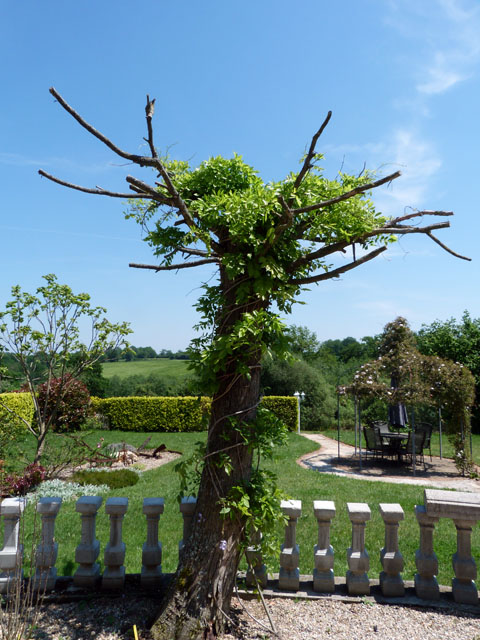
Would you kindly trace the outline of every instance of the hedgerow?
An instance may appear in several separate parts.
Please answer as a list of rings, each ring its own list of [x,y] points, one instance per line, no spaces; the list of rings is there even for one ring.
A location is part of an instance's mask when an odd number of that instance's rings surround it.
[[[92,410],[106,419],[110,428],[115,430],[145,432],[192,432],[206,430],[207,426],[211,400],[207,397],[118,397],[102,399],[92,397]],[[286,424],[290,430],[295,430],[297,426],[297,400],[293,397],[267,396],[262,399],[263,406],[270,410]]]

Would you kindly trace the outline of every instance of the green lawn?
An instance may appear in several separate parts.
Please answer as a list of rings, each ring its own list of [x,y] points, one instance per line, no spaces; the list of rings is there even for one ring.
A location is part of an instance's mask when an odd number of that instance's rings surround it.
[[[159,376],[168,377],[178,380],[183,380],[188,378],[193,374],[187,369],[188,361],[162,358],[147,359],[135,360],[130,362],[124,361],[102,363],[102,370],[104,377],[109,378],[116,376],[123,378],[136,375],[148,376],[151,374],[158,374]]]
[[[363,481],[337,477],[301,468],[296,462],[298,457],[317,448],[317,444],[291,433],[288,445],[278,450],[276,460],[266,465],[279,473],[279,484],[289,497],[302,500],[303,512],[298,524],[297,539],[300,546],[300,571],[311,575],[313,567],[313,547],[317,538],[317,525],[313,512],[313,501],[320,499],[334,500],[337,513],[332,525],[332,544],[335,550],[335,575],[344,576],[347,570],[346,551],[351,542],[351,528],[346,509],[346,502],[368,502],[373,517],[366,527],[366,543],[371,561],[370,577],[377,578],[381,568],[379,555],[384,539],[384,525],[377,505],[382,502],[400,502],[407,516],[400,526],[400,546],[406,562],[404,579],[412,579],[415,572],[414,555],[419,543],[419,530],[414,514],[414,504],[423,504],[423,488],[414,486]],[[182,524],[177,501],[178,479],[173,470],[174,462],[143,474],[138,484],[105,495],[104,500],[111,496],[124,496],[129,498],[129,508],[124,521],[123,536],[127,546],[126,564],[128,572],[139,572],[141,567],[141,548],[146,536],[145,518],[142,513],[143,497],[165,497],[165,511],[160,520],[160,539],[163,545],[163,571],[170,572],[176,568],[178,543],[181,537]],[[67,575],[75,571],[74,550],[80,539],[80,517],[75,511],[75,502],[63,504],[57,519],[56,536],[59,546],[57,566],[59,575]],[[441,520],[435,530],[435,550],[439,558],[439,579],[442,584],[450,584],[453,575],[451,557],[456,548],[456,533],[452,521]],[[154,434],[151,444],[155,446],[163,442],[169,448],[181,451],[186,455],[193,450],[195,442],[206,438],[204,433],[192,434]],[[103,552],[109,536],[109,522],[102,505],[97,521],[97,536],[101,543],[100,564],[103,559]],[[110,442],[122,440],[138,445],[147,436],[138,433],[100,432]],[[473,532],[472,555],[478,558],[480,554],[480,535],[476,527]],[[27,529],[31,529],[33,507],[28,508]],[[31,548],[31,535],[25,541],[25,549]],[[92,442],[98,438],[98,433],[91,436]],[[271,569],[278,571],[278,566]]]
[[[442,457],[453,458],[454,456],[454,449],[447,436],[448,435],[442,434]],[[472,440],[473,458],[476,464],[480,466],[480,434],[472,434]],[[353,446],[355,443],[355,435],[354,430],[348,430],[344,429],[340,431],[340,441]],[[431,442],[432,455],[436,456],[440,456],[440,438],[438,432],[433,432]],[[337,429],[331,429],[327,430],[323,430],[319,433],[336,440],[337,438]],[[365,442],[362,436],[362,447],[365,447]]]

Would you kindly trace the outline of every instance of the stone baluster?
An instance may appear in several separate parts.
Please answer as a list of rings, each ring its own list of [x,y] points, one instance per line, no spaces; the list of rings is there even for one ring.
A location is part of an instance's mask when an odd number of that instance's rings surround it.
[[[102,504],[103,498],[98,496],[83,496],[76,501],[76,511],[81,514],[81,542],[77,547],[75,553],[75,561],[80,565],[74,575],[73,580],[75,586],[82,588],[87,588],[94,587],[100,578],[100,566],[96,561],[99,555],[100,549],[100,542],[95,538],[96,534],[96,518],[98,510]]]
[[[61,506],[62,498],[56,497],[45,497],[40,499],[37,505],[37,511],[41,517],[42,525],[41,542],[37,547],[35,557],[36,570],[33,580],[33,587],[35,590],[50,591],[54,589],[57,575],[57,571],[54,565],[56,561],[58,552],[58,545],[54,537],[55,521]]]
[[[419,598],[430,600],[437,600],[440,596],[439,587],[436,575],[438,571],[438,560],[433,548],[433,536],[435,524],[439,518],[427,515],[425,506],[418,504],[415,508],[415,514],[420,527],[420,548],[416,551],[415,560],[417,570],[414,581],[416,593]]]
[[[17,578],[23,579],[22,561],[23,559],[23,546],[20,542],[19,538],[20,528],[20,520],[26,505],[26,498],[20,498],[6,498],[0,501],[0,515],[4,517],[4,545],[0,553],[0,593],[4,594],[11,592]]]
[[[189,496],[181,499],[180,507],[180,511],[183,517],[183,536],[179,543],[179,558],[190,534],[192,527],[192,520],[196,505],[196,498],[193,496]],[[198,517],[202,517],[200,513]]]
[[[285,528],[285,540],[281,547],[279,580],[278,583],[280,589],[295,591],[299,590],[299,547],[296,543],[296,527],[297,521],[301,514],[301,501],[297,500],[286,500],[281,502],[281,507],[284,515],[288,517],[288,522]]]
[[[380,574],[380,584],[383,595],[387,597],[404,597],[405,589],[401,573],[404,567],[404,559],[399,549],[398,532],[399,522],[404,519],[405,515],[403,509],[400,504],[380,504],[379,509],[385,524],[385,544],[380,553],[381,563],[384,570]]]
[[[334,563],[334,552],[333,548],[330,544],[330,530],[331,522],[336,512],[334,501],[314,501],[314,514],[318,524],[318,541],[314,548],[314,561],[315,567],[313,571],[313,590],[319,592],[333,592],[335,588],[334,573],[333,569]]]
[[[370,585],[368,576],[369,564],[369,556],[365,548],[365,531],[366,523],[371,517],[371,512],[367,503],[347,503],[347,508],[349,517],[352,524],[352,545],[347,551],[347,560],[349,568],[346,575],[346,582],[349,595],[368,595],[370,592]]]
[[[469,604],[478,604],[478,592],[474,580],[477,574],[475,562],[471,554],[471,541],[472,529],[476,521],[461,519],[453,519],[457,530],[457,550],[452,559],[453,568],[455,573],[455,577],[452,582],[452,591],[455,602]]]
[[[128,507],[128,498],[108,498],[105,505],[105,511],[110,517],[110,539],[105,549],[104,556],[105,569],[103,574],[102,585],[102,589],[118,590],[123,588],[125,579],[125,568],[124,564],[126,547],[122,539],[122,527],[123,519]]]
[[[162,569],[161,565],[162,559],[162,546],[158,539],[158,531],[160,515],[164,512],[164,498],[145,498],[143,501],[143,513],[145,514],[147,522],[147,538],[142,549],[142,558],[141,581],[142,586],[155,586],[160,580],[162,573]]]
[[[245,582],[248,587],[256,587],[258,583],[263,588],[267,587],[268,578],[266,566],[263,562],[260,546],[262,535],[260,531],[255,530],[251,537],[252,544],[246,548],[246,555],[249,565],[246,573]]]

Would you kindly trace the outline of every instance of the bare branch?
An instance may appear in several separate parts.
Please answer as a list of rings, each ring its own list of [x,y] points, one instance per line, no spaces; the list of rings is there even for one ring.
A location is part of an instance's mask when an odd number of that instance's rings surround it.
[[[395,218],[389,220],[389,225],[396,224],[416,217],[420,217],[425,215],[446,216],[453,216],[454,214],[453,212],[449,211],[421,210],[423,211],[417,211],[410,214]]]
[[[152,196],[143,193],[139,194],[112,192],[99,187],[91,188],[84,187],[67,182],[53,176],[42,170],[38,170],[38,173],[42,176],[56,183],[66,187],[86,193],[127,199],[139,197],[147,199],[152,199]]]
[[[303,213],[317,210],[349,199],[359,194],[379,187],[384,184],[392,181],[400,176],[402,172],[398,171],[378,180],[361,185],[339,196],[305,207],[294,209],[293,214]]]
[[[382,246],[365,255],[361,258],[342,267],[314,276],[290,280],[288,284],[297,285],[303,285],[310,284],[337,277],[344,273],[349,271],[375,258],[387,249],[387,246]]]
[[[186,262],[181,264],[169,265],[150,265],[134,263],[130,263],[128,267],[134,268],[154,270],[155,272],[161,271],[176,270],[200,266],[202,265],[209,264],[218,263],[218,259],[213,257],[207,259],[190,262]]]
[[[52,86],[49,90],[51,94],[68,113],[84,128],[91,134],[102,142],[116,154],[141,166],[151,166],[156,167],[156,159],[140,156],[136,154],[131,154],[122,150],[118,147],[108,138],[83,119],[63,98]]]
[[[118,155],[140,166],[145,166],[154,167],[161,175],[169,192],[186,223],[191,228],[196,228],[195,223],[185,203],[175,188],[167,171],[160,160],[156,155],[155,150],[153,152],[155,155],[151,158],[134,154],[127,153],[118,147],[108,138],[83,119],[62,97],[52,86],[49,91],[66,111],[84,128],[90,133]],[[152,103],[148,104],[146,109],[147,121],[147,127],[153,113]],[[153,146],[153,137],[149,141]]]
[[[151,152],[152,158],[157,158],[158,156],[154,145],[153,138],[153,133],[152,120],[154,113],[155,97],[151,102],[148,93],[147,96],[147,103],[145,108],[147,125],[148,135],[147,141],[149,145]]]
[[[177,250],[179,251],[186,254],[200,256],[204,257],[208,257],[212,255],[215,256],[216,254],[210,254],[206,251],[194,248],[186,247],[181,247]]]
[[[467,261],[471,261],[472,259],[468,257],[462,255],[455,252],[437,238],[432,234],[429,232],[427,232],[427,235],[435,242],[446,251],[452,255],[456,257]]]
[[[296,178],[294,185],[294,190],[297,190],[305,176],[312,167],[311,163],[313,158],[315,154],[315,148],[319,138],[322,134],[328,123],[332,115],[332,111],[328,111],[327,115],[319,130],[315,134],[312,139],[309,150],[305,159],[302,167]]]
[[[135,188],[134,190],[140,193],[144,193],[148,197],[157,201],[161,203],[172,207],[176,205],[174,198],[167,198],[152,187],[146,183],[132,176],[128,175],[126,178],[126,181]]]

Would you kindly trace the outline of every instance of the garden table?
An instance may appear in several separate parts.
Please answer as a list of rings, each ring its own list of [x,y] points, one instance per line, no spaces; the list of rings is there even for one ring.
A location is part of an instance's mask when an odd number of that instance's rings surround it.
[[[389,449],[391,453],[397,455],[399,462],[401,459],[401,446],[404,441],[408,440],[408,433],[391,432],[389,433],[381,433],[382,441],[387,439],[388,443]]]

